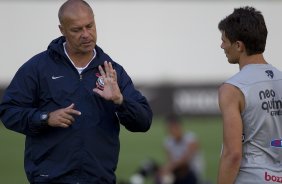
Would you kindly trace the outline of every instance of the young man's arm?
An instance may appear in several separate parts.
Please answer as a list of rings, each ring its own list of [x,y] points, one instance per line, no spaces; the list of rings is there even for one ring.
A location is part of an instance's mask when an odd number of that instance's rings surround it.
[[[222,115],[223,121],[223,147],[222,154],[220,160],[219,170],[218,177],[218,184],[232,184],[235,180],[239,170],[242,157],[242,129],[243,127],[242,122],[241,113],[244,108],[244,96],[240,90],[236,87],[232,85],[228,84],[223,84],[219,90],[219,104]]]

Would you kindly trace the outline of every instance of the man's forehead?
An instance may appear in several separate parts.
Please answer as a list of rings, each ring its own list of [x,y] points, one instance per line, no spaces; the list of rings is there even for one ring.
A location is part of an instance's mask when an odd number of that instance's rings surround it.
[[[59,12],[59,17],[62,21],[63,20],[67,18],[72,18],[72,19],[77,17],[82,16],[85,14],[89,14],[93,16],[94,16],[94,14],[91,7],[87,4],[83,3],[83,1],[79,1],[75,0],[77,1],[69,1],[61,7],[60,11]]]

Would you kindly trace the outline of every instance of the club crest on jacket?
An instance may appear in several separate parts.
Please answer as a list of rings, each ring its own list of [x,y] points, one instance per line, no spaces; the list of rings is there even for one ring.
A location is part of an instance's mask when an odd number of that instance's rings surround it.
[[[105,89],[104,88],[104,83],[105,85],[104,80],[100,73],[96,73],[97,78],[98,76],[96,83],[96,87],[101,90]]]

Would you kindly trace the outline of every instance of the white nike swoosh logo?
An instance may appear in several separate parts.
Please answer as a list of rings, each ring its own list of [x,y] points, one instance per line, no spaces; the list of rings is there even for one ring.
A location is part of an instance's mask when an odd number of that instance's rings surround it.
[[[52,76],[53,81],[54,80],[64,77],[65,76]]]

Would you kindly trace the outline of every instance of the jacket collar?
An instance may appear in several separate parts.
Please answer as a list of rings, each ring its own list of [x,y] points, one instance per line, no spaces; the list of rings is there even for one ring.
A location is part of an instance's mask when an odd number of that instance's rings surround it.
[[[55,61],[59,61],[66,60],[69,62],[70,62],[68,58],[65,54],[64,52],[63,43],[67,41],[66,40],[64,36],[60,36],[52,41],[49,45],[47,49],[51,57],[53,57]],[[99,66],[99,65],[103,65],[104,61],[110,61],[112,62],[108,56],[103,51],[100,47],[96,45],[95,48],[96,52],[96,56],[91,62],[88,67],[89,68],[91,68]]]

